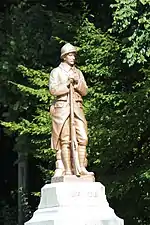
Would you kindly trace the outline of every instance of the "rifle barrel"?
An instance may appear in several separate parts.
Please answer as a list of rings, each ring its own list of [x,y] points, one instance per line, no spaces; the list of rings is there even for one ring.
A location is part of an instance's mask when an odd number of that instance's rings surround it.
[[[71,135],[70,133],[71,143],[71,150],[73,161],[73,166],[75,171],[75,175],[78,176],[80,176],[80,172],[79,174],[80,168],[79,160],[78,156],[77,147],[76,133],[74,123],[74,100],[73,96],[74,88],[72,82],[70,82],[70,131]]]

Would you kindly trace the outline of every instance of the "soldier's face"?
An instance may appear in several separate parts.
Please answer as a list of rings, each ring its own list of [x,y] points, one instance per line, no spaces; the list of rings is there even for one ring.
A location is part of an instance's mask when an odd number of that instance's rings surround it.
[[[73,66],[75,64],[76,54],[74,53],[70,53],[66,54],[64,58],[64,63],[65,61],[68,65]]]

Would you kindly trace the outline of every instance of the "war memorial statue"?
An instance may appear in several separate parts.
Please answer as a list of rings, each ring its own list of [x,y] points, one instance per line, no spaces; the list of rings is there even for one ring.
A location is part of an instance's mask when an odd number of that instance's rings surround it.
[[[52,70],[50,75],[49,86],[50,93],[55,96],[56,96],[55,103],[51,106],[50,111],[52,118],[52,130],[51,147],[56,150],[56,168],[54,176],[70,175],[74,174],[78,176],[83,175],[93,175],[93,173],[86,170],[87,163],[86,152],[86,146],[88,141],[87,132],[87,123],[83,112],[82,97],[86,95],[88,87],[81,71],[75,67],[75,62],[77,51],[75,47],[69,43],[66,43],[61,49],[61,57],[60,55],[62,61],[58,67]]]
[[[56,150],[56,169],[54,175],[51,180],[51,182],[44,185],[41,190],[40,202],[38,208],[34,213],[32,218],[24,224],[27,225],[103,225],[124,225],[124,221],[116,216],[113,209],[110,207],[105,194],[105,186],[99,182],[95,182],[94,175],[92,172],[88,172],[86,168],[87,164],[86,152],[86,148],[88,140],[87,135],[87,123],[83,111],[82,100],[82,96],[85,96],[87,92],[87,84],[81,71],[75,67],[75,60],[77,52],[76,48],[68,42],[61,49],[61,57],[62,61],[58,67],[52,70],[50,74],[49,87],[50,93],[56,97],[55,100],[50,109],[52,120],[52,134],[51,147]]]

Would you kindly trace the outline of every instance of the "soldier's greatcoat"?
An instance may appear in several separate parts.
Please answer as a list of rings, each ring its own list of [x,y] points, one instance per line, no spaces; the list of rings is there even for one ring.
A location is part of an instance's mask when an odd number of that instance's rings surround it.
[[[49,86],[50,93],[55,96],[56,96],[56,99],[54,103],[50,108],[50,112],[52,117],[52,132],[51,147],[54,149],[59,150],[60,148],[60,142],[59,138],[63,125],[70,114],[69,93],[68,81],[69,75],[73,73],[76,76],[78,76],[78,84],[74,86],[74,111],[76,116],[87,126],[85,117],[83,112],[82,105],[82,96],[85,96],[87,93],[87,86],[83,75],[81,71],[75,67],[70,67],[68,64],[66,67],[65,63],[61,63],[57,68],[53,69],[50,75]]]

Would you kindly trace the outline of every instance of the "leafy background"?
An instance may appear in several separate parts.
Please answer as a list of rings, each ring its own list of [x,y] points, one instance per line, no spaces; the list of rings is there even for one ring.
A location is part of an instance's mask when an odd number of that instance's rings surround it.
[[[77,61],[78,66],[83,72],[89,87],[89,93],[84,99],[84,108],[88,124],[89,143],[87,148],[89,169],[95,172],[96,180],[102,182],[106,187],[107,197],[111,207],[115,209],[116,214],[124,219],[126,225],[150,225],[150,193],[149,189],[150,181],[150,121],[149,117],[150,95],[150,65],[149,61],[150,51],[149,39],[150,27],[150,5],[149,0],[118,0],[68,1],[64,0],[54,1],[42,0],[12,1],[8,0],[0,2],[0,109],[1,131],[0,135],[1,157],[1,185],[0,220],[2,224],[17,224],[17,195],[18,191],[17,182],[17,156],[26,156],[28,164],[28,179],[26,192],[22,196],[23,220],[19,222],[19,225],[30,218],[38,205],[40,188],[50,180],[54,170],[55,152],[50,148],[51,126],[51,119],[49,115],[49,107],[53,100],[48,91],[49,72],[59,64],[60,47],[66,42],[70,42],[78,47],[79,55]]]

